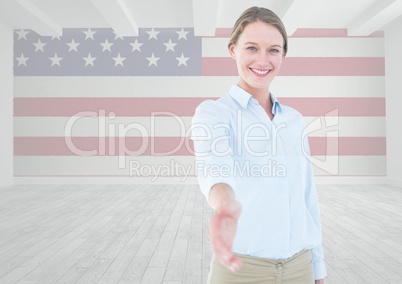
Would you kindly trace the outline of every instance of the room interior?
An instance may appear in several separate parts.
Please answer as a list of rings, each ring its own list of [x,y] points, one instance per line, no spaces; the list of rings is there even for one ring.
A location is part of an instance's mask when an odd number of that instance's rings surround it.
[[[402,0],[319,1],[315,0],[260,0],[246,1],[221,0],[127,1],[87,0],[83,1],[5,0],[0,2],[0,32],[2,48],[0,55],[0,76],[2,83],[0,110],[1,132],[0,197],[0,283],[205,283],[212,253],[205,233],[212,210],[198,189],[191,143],[187,136],[195,106],[204,100],[223,96],[237,79],[235,67],[227,51],[227,43],[233,23],[241,12],[252,5],[270,8],[282,18],[289,36],[290,50],[271,90],[283,103],[291,105],[304,114],[309,135],[315,176],[322,214],[324,245],[328,274],[327,283],[401,283],[402,275],[399,268],[402,263],[402,213],[400,205],[402,198],[402,135],[400,130],[402,98],[399,90],[402,41]]]

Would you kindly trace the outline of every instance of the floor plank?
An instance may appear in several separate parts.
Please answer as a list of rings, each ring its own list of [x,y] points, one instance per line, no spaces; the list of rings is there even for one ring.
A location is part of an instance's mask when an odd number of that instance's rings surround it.
[[[98,283],[105,284],[136,283],[196,284],[206,283],[212,251],[206,232],[212,211],[196,185],[16,185],[0,188],[0,283]],[[328,272],[326,284],[363,283],[402,283],[402,189],[383,185],[319,185],[317,189],[321,208],[324,250]]]

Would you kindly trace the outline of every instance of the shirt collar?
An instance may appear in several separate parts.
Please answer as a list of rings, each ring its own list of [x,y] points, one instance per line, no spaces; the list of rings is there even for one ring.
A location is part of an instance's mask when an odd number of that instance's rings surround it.
[[[252,97],[253,96],[238,86],[234,84],[231,88],[229,93],[233,99],[235,99],[243,108],[247,108],[250,101],[250,100],[254,100],[257,101]],[[282,112],[282,107],[280,103],[275,96],[271,93],[270,94],[271,100],[273,104],[272,111],[273,114],[276,115],[277,111]]]
[[[271,93],[270,92],[270,97],[273,104],[272,111],[273,114],[276,115],[278,111],[281,112],[282,112],[282,107],[280,103],[275,96]]]

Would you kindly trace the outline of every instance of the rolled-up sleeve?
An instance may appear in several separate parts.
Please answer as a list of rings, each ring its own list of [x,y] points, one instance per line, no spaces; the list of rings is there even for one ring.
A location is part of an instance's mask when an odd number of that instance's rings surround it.
[[[199,105],[192,120],[191,131],[191,138],[194,144],[195,162],[195,170],[197,174],[200,187],[204,196],[209,200],[209,194],[212,186],[218,183],[227,183],[234,191],[236,186],[233,177],[233,171],[234,165],[232,155],[231,141],[233,136],[233,132],[231,128],[228,111],[225,106],[217,101],[210,100],[206,100]]]

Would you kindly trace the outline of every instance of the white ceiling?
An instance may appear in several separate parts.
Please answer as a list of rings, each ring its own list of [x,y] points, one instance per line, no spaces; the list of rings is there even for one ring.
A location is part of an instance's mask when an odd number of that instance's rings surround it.
[[[214,36],[216,28],[231,28],[242,11],[251,6],[261,6],[271,9],[281,17],[290,35],[298,28],[344,28],[348,30],[348,34],[354,36],[366,36],[376,31],[381,30],[390,22],[402,15],[402,0],[258,0],[0,0],[0,21],[16,29],[32,29],[44,36],[49,35],[56,36],[62,34],[62,28],[93,28],[112,27],[119,36],[134,36],[138,34],[138,28],[189,27],[194,27],[196,36]]]

